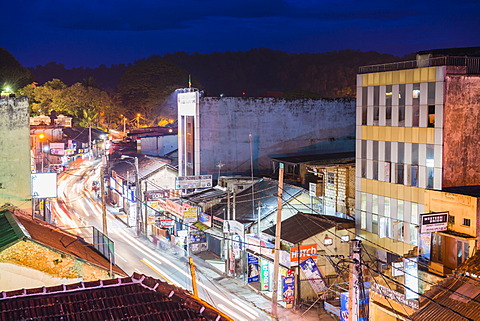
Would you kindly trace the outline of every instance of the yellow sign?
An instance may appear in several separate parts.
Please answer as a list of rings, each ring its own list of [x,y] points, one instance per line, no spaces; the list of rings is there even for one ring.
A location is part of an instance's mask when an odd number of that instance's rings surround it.
[[[183,215],[184,213],[183,217],[184,221],[188,223],[189,222],[193,222],[197,221],[197,207],[189,207],[185,209],[184,208]]]

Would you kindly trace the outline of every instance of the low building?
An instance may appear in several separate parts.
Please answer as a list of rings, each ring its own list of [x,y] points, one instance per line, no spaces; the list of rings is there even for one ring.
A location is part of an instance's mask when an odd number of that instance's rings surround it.
[[[38,219],[34,219],[25,212],[10,206],[3,206],[0,211],[0,262],[0,289],[7,290],[36,286],[54,285],[60,282],[81,281],[92,281],[111,277],[126,276],[126,273],[99,252],[90,244],[80,237]]]

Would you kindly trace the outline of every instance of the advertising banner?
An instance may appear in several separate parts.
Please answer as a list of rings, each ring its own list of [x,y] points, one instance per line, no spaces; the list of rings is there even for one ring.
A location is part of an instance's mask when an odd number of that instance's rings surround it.
[[[270,275],[269,266],[268,262],[266,263],[262,263],[261,268],[261,272],[260,277],[261,285],[260,290],[263,291],[269,291],[270,279]]]
[[[323,277],[319,270],[314,261],[310,256],[309,258],[299,264],[309,282],[313,289],[317,294],[321,293],[327,289],[327,286]]]
[[[295,286],[294,277],[292,276],[288,276],[283,279],[283,298],[286,305],[286,308],[293,308],[294,301],[295,295]]]
[[[258,282],[259,280],[259,262],[258,258],[253,255],[249,253],[248,254],[248,283]]]
[[[189,207],[183,210],[183,218],[185,223],[193,223],[197,221],[197,217],[198,209],[197,207]]]
[[[405,283],[406,288],[405,289],[405,295],[406,299],[418,299],[419,295],[418,294],[419,291],[418,286],[418,269],[417,258],[404,258]]]

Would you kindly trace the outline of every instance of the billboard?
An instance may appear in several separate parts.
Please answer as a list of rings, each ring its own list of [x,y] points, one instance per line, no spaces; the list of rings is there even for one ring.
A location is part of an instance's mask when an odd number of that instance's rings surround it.
[[[208,188],[212,187],[212,175],[198,175],[196,176],[185,176],[175,177],[175,189],[178,190],[187,189]]]
[[[283,298],[286,305],[286,308],[293,308],[294,301],[295,295],[295,284],[294,277],[292,276],[287,276],[283,278]]]
[[[312,257],[309,258],[301,262],[300,266],[309,282],[313,289],[317,294],[321,293],[327,289],[326,283],[321,273],[315,263]]]
[[[257,257],[247,252],[248,256],[248,283],[258,282],[259,280],[259,261]]]
[[[267,261],[266,263],[262,263],[261,268],[260,280],[261,284],[260,289],[262,291],[269,291],[270,287],[270,275],[269,264]]]
[[[32,173],[31,176],[31,185],[32,191],[31,189],[32,198],[50,198],[57,197],[57,173]]]
[[[420,233],[427,233],[432,232],[445,231],[447,230],[448,216],[448,212],[442,212],[444,213],[440,213],[422,214],[420,215],[421,219],[420,220],[421,225],[421,229]]]
[[[197,217],[198,209],[197,207],[188,207],[183,210],[183,217],[184,223],[192,223],[197,221]]]

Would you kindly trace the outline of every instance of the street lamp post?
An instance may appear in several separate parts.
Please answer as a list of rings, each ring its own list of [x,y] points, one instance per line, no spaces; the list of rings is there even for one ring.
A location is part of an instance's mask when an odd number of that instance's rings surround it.
[[[142,228],[141,221],[142,216],[141,209],[141,187],[139,183],[139,169],[138,158],[136,157],[129,156],[125,155],[121,155],[121,159],[125,159],[129,158],[134,159],[135,175],[135,183],[136,187],[135,188],[136,210],[136,227],[137,235],[141,235],[141,226]],[[144,231],[144,232],[146,236],[147,231]]]

